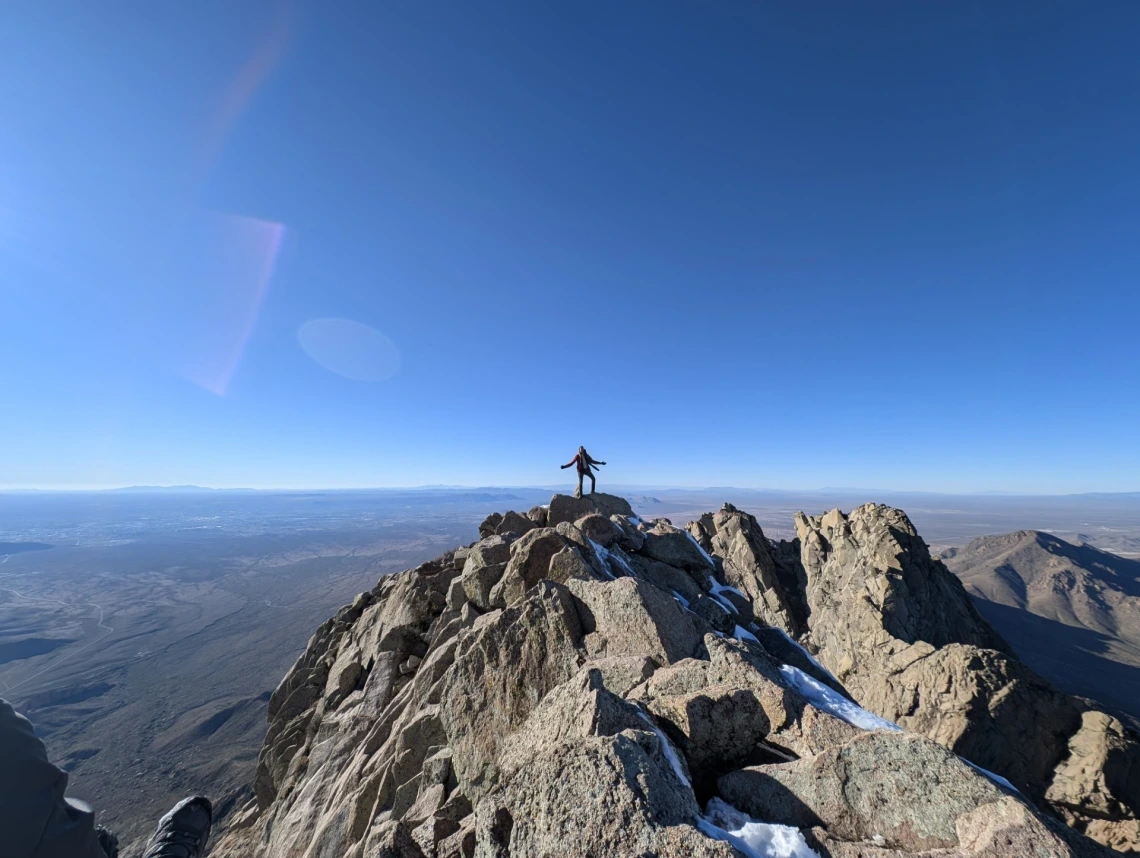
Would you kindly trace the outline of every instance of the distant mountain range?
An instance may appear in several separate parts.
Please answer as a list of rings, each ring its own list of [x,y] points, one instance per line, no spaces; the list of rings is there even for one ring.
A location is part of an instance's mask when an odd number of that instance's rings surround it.
[[[941,554],[948,567],[961,579],[983,613],[1031,666],[1070,692],[1094,697],[1140,720],[1140,561],[1118,556],[1087,545],[1070,543],[1045,532],[1025,530],[1002,535],[983,537]]]
[[[108,489],[108,491],[126,493],[150,493],[163,492],[176,493],[199,492],[232,491],[238,492],[253,491],[253,489],[237,488],[219,490],[214,488],[195,485],[174,485],[170,486],[148,485],[137,485]]]
[[[877,496],[887,495],[904,497],[922,496],[954,498],[1020,498],[1140,501],[1140,492],[1030,493],[1002,491],[951,492],[868,488],[864,487],[826,487],[802,489],[720,486],[686,486],[615,484],[606,487],[627,495],[648,494],[690,494],[695,492],[801,496],[828,495]],[[495,486],[470,486],[446,484],[430,484],[417,486],[375,487],[338,487],[334,486],[302,488],[292,487],[264,488],[242,487],[212,487],[193,484],[169,485],[137,485],[103,488],[0,488],[0,493],[107,492],[126,493],[267,492],[319,491],[326,492],[362,492],[435,491],[446,492],[561,491],[565,489],[563,482],[537,485]]]

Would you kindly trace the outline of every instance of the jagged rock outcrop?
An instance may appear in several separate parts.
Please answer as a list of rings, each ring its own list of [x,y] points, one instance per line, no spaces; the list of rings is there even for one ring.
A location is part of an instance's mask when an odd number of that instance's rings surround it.
[[[1130,848],[1140,853],[1140,841],[1130,834],[1140,813],[1140,788],[1128,791],[1129,773],[1140,770],[1140,740],[1112,718],[1094,717],[1089,703],[1061,693],[1023,664],[975,609],[961,582],[931,555],[903,511],[869,503],[844,516],[838,509],[818,517],[795,516],[809,613],[807,641],[822,662],[865,708],[912,731],[926,735],[988,769],[1002,773],[1034,800],[1050,803],[1055,811],[1083,830],[1093,824],[1099,840],[1120,846],[1132,837]],[[1098,759],[1092,769],[1081,772],[1084,760]],[[1104,833],[1120,822],[1120,831]]]
[[[1119,720],[1103,712],[1087,709],[1082,715],[1081,728],[1069,738],[1067,757],[1057,766],[1045,797],[1067,821],[1115,849],[1140,851],[1140,821],[1136,812],[1140,797],[1140,756],[1135,735],[1129,733]]]
[[[689,525],[689,531],[707,551],[721,559],[726,583],[742,592],[749,598],[754,616],[769,626],[778,627],[794,636],[801,632],[804,616],[802,606],[796,596],[800,589],[797,582],[791,578],[793,570],[781,569],[773,555],[773,551],[755,518],[726,503],[719,512],[706,514]]]
[[[961,713],[963,728],[938,704],[919,698],[905,716],[947,746],[984,731],[1001,704],[985,696],[992,687],[1038,688],[983,622],[967,613],[923,609],[919,599],[953,597],[915,534],[900,542],[891,529],[906,533],[905,515],[870,510],[852,524],[803,518],[802,552],[769,543],[754,519],[728,506],[684,531],[664,521],[641,522],[621,498],[597,494],[579,499],[556,495],[548,508],[488,517],[476,543],[382,581],[320,628],[273,696],[253,801],[236,816],[211,853],[216,858],[504,858],[508,856],[732,856],[765,854],[758,844],[777,837],[796,856],[887,856],[1108,855],[1107,851],[977,770],[931,739],[899,732],[855,703],[866,692],[885,712],[912,687],[926,694],[945,693],[906,673],[918,661],[942,665],[983,709]],[[1051,776],[1050,802],[1085,820],[1094,806],[1100,822],[1120,821],[1136,772],[1113,764],[1135,746],[1122,728],[1074,705],[1077,724],[1056,723],[1064,746],[1048,773],[1026,766],[1027,777]]]

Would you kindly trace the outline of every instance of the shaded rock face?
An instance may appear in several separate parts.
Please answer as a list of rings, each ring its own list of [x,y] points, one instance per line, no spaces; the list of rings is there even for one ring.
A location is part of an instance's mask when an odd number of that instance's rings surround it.
[[[727,506],[685,529],[636,518],[622,499],[597,494],[580,499],[556,495],[548,508],[488,517],[475,544],[381,581],[319,628],[270,701],[269,723],[251,801],[210,852],[217,858],[506,858],[510,856],[741,856],[747,838],[765,832],[823,856],[1097,856],[1108,851],[961,761],[948,747],[982,753],[987,736],[1014,742],[1012,725],[1047,732],[1058,752],[1034,763],[1028,751],[1003,752],[1039,790],[1030,794],[1104,842],[1125,843],[1136,784],[1135,741],[1118,722],[1058,694],[1022,667],[983,622],[953,601],[957,596],[901,513],[883,508],[802,521],[801,543],[772,545],[752,517]],[[854,700],[929,736],[888,731]],[[942,599],[940,611],[923,608],[925,598]]]
[[[1045,797],[1069,823],[1115,849],[1140,852],[1140,821],[1137,806],[1140,801],[1140,748],[1134,734],[1129,733],[1119,720],[1103,712],[1085,711],[1082,715],[1081,728],[1068,739],[1068,755],[1057,767]]]

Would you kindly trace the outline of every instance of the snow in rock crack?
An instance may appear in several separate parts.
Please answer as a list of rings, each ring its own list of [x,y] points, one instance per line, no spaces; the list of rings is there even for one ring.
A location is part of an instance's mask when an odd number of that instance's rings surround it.
[[[739,640],[750,640],[757,643],[760,643],[757,637],[749,631],[738,624],[734,629],[733,636]]]
[[[740,614],[736,607],[726,600],[721,597],[714,594],[709,594],[716,602],[719,605],[729,614]]]
[[[739,591],[732,587],[721,584],[711,575],[709,575],[710,591],[710,596],[720,605],[731,614],[739,614],[738,608],[725,598],[720,594],[728,590],[742,596]]]
[[[729,585],[722,584],[711,575],[709,577],[711,591],[718,595],[724,592],[731,592],[748,602],[748,598],[738,589]]]
[[[587,539],[598,557],[602,562],[603,566],[610,577],[615,578],[610,570],[608,561],[611,557],[628,571],[632,574],[628,567],[621,558],[611,554],[608,550],[587,536]]]
[[[622,568],[626,574],[632,577],[637,577],[619,548],[615,548],[615,550],[609,552],[609,556],[613,558]]]
[[[671,592],[673,596],[684,608],[688,609],[691,603],[675,590]]]
[[[895,724],[869,712],[798,668],[785,664],[779,668],[785,680],[818,709],[829,713],[859,728],[867,730],[884,730],[901,732],[901,728]]]
[[[838,681],[830,671],[829,671],[798,642],[780,627],[772,627],[778,632],[790,643],[799,649],[813,665],[838,684]]]
[[[723,800],[715,797],[708,801],[705,816],[697,820],[698,828],[707,836],[727,842],[749,858],[820,858],[819,854],[808,846],[800,830],[789,826],[765,823],[748,816]]]
[[[715,568],[715,563],[712,558],[692,535],[688,530],[682,528],[680,530],[695,546],[709,566]]]
[[[657,736],[661,744],[663,752],[676,775],[685,785],[691,789],[691,783],[688,778],[681,763],[680,758],[668,737],[657,726],[650,717],[643,712],[639,711],[639,715]]]
[[[699,830],[708,837],[728,842],[748,858],[821,858],[816,852],[808,847],[800,831],[794,827],[764,823],[749,817],[717,797],[708,802],[706,816],[697,818],[696,823]],[[691,789],[691,783],[686,775],[678,753],[669,739],[645,712],[639,711],[639,715],[657,736],[665,756],[678,779]]]
[[[899,726],[864,709],[799,669],[788,665],[783,665],[780,669],[785,679],[817,708],[840,718],[857,727],[867,730],[885,730],[895,732],[903,732]],[[1021,794],[1007,779],[981,767],[962,757],[958,757],[966,764],[998,785],[1016,794]],[[754,639],[748,632],[738,626],[735,636],[740,638],[741,631],[747,637]]]
[[[731,614],[740,614],[733,603],[720,594],[729,593],[734,593],[748,602],[748,596],[742,594],[740,590],[736,589],[718,581],[709,574],[709,596],[716,599],[716,603],[726,611]],[[694,542],[697,542],[689,531],[685,531]],[[700,548],[699,541],[697,547]]]
[[[979,766],[962,757],[959,758],[973,769],[977,771],[985,776],[995,783],[1009,790],[1015,794],[1020,795],[1020,791],[1013,786],[1012,783],[1005,778]]]

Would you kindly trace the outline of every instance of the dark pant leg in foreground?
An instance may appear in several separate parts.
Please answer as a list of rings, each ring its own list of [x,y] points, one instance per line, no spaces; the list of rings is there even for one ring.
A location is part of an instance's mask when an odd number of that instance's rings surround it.
[[[96,834],[93,813],[70,803],[63,797],[69,776],[49,762],[44,744],[34,733],[31,723],[17,712],[5,701],[0,698],[0,845],[0,852],[7,858],[107,858]]]

